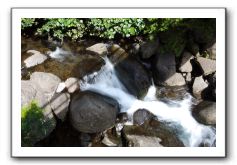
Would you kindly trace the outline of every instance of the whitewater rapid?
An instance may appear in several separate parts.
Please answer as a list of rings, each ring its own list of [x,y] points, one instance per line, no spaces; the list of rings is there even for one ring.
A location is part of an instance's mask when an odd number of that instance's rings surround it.
[[[83,91],[88,90],[99,93],[103,95],[108,96],[116,100],[119,104],[121,112],[126,112],[131,120],[134,112],[139,109],[147,109],[152,113],[157,116],[158,120],[170,123],[169,126],[177,129],[179,139],[183,142],[185,146],[190,147],[194,147],[203,144],[206,146],[212,146],[214,143],[216,138],[215,131],[212,127],[200,124],[193,117],[191,113],[192,97],[188,92],[182,101],[170,101],[170,103],[165,103],[157,99],[156,94],[156,88],[153,84],[149,89],[146,95],[143,100],[139,100],[134,96],[129,93],[120,81],[116,75],[116,70],[115,72],[114,66],[106,56],[104,59],[105,65],[98,71],[84,77],[80,82],[80,89]]]

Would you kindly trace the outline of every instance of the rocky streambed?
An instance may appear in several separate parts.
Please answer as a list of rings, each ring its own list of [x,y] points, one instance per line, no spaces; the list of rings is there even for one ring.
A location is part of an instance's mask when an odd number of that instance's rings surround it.
[[[91,41],[84,41],[77,43],[65,43],[61,45],[57,43],[22,38],[22,66],[21,99],[22,108],[35,99],[43,110],[45,120],[49,123],[45,129],[44,133],[36,133],[33,140],[33,146],[46,146],[85,147],[91,146],[126,147],[140,147],[145,146],[154,147],[215,146],[215,137],[216,111],[215,102],[216,76],[215,43],[210,44],[204,51],[212,56],[199,55],[201,50],[195,51],[200,46],[203,50],[203,43],[193,42],[184,46],[180,58],[171,52],[161,52],[162,38],[151,42],[133,43],[126,44],[110,42],[106,43]]]

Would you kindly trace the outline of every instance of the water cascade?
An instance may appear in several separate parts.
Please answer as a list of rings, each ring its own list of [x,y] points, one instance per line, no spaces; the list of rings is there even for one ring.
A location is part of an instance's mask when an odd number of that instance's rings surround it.
[[[85,76],[80,82],[80,89],[83,91],[88,90],[99,93],[103,95],[108,96],[114,99],[119,103],[121,112],[127,112],[131,121],[126,124],[132,124],[132,116],[135,111],[143,108],[148,110],[155,115],[156,115],[158,120],[166,122],[170,127],[175,129],[178,134],[179,139],[183,142],[185,146],[190,147],[200,146],[201,144],[205,146],[213,146],[216,140],[215,129],[210,126],[208,126],[198,123],[193,117],[191,113],[192,101],[192,97],[188,92],[182,101],[173,101],[163,102],[158,100],[156,96],[156,88],[153,84],[149,89],[146,95],[143,100],[139,100],[134,96],[128,93],[128,92],[116,75],[116,70],[115,72],[114,66],[106,56],[105,59],[105,64],[100,71]]]

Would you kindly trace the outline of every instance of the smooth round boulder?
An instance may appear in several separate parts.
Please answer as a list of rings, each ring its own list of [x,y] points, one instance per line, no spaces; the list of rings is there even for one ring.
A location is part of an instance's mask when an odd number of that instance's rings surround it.
[[[147,92],[151,84],[151,81],[146,70],[145,69],[142,64],[141,64],[134,58],[129,56],[129,57],[118,63],[115,67],[116,73],[120,81],[121,81],[128,91],[130,93],[135,96],[139,98],[143,97]]]
[[[208,101],[204,101],[200,103],[195,107],[194,108],[192,112],[193,115],[196,120],[201,123],[207,125],[215,125],[216,123],[216,104],[217,103]]]
[[[153,117],[155,116],[152,114],[152,113],[145,109],[138,109],[135,113],[134,111],[133,118],[133,123],[136,125],[140,125],[144,123],[144,122],[149,120]]]
[[[118,103],[114,100],[108,97],[95,93],[88,91],[84,91],[86,92],[80,92],[74,95],[70,105],[70,121],[73,127],[79,131],[81,132],[88,133],[96,133],[101,132],[113,126],[114,126],[119,109]]]

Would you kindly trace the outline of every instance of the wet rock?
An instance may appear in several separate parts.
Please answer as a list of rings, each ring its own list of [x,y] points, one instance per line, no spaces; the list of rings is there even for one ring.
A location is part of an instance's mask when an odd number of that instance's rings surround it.
[[[39,86],[44,93],[49,95],[50,98],[50,94],[52,96],[55,92],[58,86],[61,81],[60,78],[59,78],[53,74],[49,73],[39,72],[34,72],[30,77],[30,81],[37,85],[38,86]]]
[[[156,41],[146,42],[141,45],[140,52],[141,52],[140,54],[142,59],[147,59],[156,54],[158,49],[159,44],[159,40],[154,40]]]
[[[157,55],[155,61],[153,69],[154,82],[158,85],[164,85],[164,82],[169,78],[176,73],[176,65],[175,58],[174,54],[165,54],[163,55]]]
[[[101,69],[101,68],[104,64],[104,60],[100,57],[98,56],[86,55],[86,57],[82,57],[75,67],[73,69],[72,73],[71,77],[72,76],[79,79],[83,78],[84,76],[92,73]]]
[[[151,81],[146,70],[144,68],[135,58],[129,57],[118,63],[115,67],[116,72],[118,77],[121,81],[123,84],[131,94],[139,98],[143,97],[148,90],[151,84]]]
[[[144,147],[159,147],[163,146],[168,147],[182,147],[184,146],[182,142],[176,137],[175,133],[166,128],[165,124],[159,122],[155,120],[150,121],[152,122],[147,122],[142,125],[138,126],[130,126],[126,125],[123,129],[122,132],[126,142],[125,143],[126,146],[135,147],[139,147],[137,146]]]
[[[90,133],[94,133],[101,132],[111,127],[115,124],[116,118],[117,115],[119,111],[118,104],[116,101],[110,98],[91,92],[87,91],[89,92],[81,92],[75,95],[72,99],[70,106],[70,121],[74,128],[81,132]]]
[[[203,71],[204,75],[208,75],[215,72],[216,70],[216,61],[214,60],[209,59],[201,57],[199,57],[198,56],[197,61],[199,64]]]
[[[186,84],[185,80],[181,73],[176,73],[174,74],[167,79],[163,84],[169,86],[182,86]]]
[[[65,119],[69,108],[70,96],[68,93],[61,93],[59,94],[55,94],[51,100],[50,101],[50,105],[54,113],[57,117],[57,118],[62,120],[63,122]]]
[[[95,53],[101,55],[106,55],[108,52],[107,47],[109,46],[106,44],[102,43],[98,43],[96,44],[91,46],[85,49],[87,50]]]
[[[129,56],[127,52],[126,54],[126,51],[117,44],[113,44],[109,49],[109,53],[110,52],[108,56],[111,62],[116,65],[118,63],[122,61],[128,57]]]
[[[200,77],[196,77],[194,81],[192,89],[193,93],[194,96],[199,99],[202,97],[201,95],[204,90],[208,87],[208,85],[203,79],[201,75]]]
[[[69,93],[74,93],[75,91],[80,89],[79,80],[79,79],[72,77],[68,78],[65,82],[65,85]]]
[[[168,100],[172,100],[175,101],[179,100],[183,100],[183,99],[187,93],[188,89],[186,86],[178,86],[176,87],[158,87],[158,89],[156,93],[157,98],[160,98],[158,99],[164,101]]]
[[[162,141],[159,137],[151,137],[147,136],[133,135],[127,135],[126,137],[129,142],[128,143],[128,147],[165,147],[159,143],[163,142]]]
[[[135,113],[134,111],[133,118],[133,124],[138,125],[140,125],[144,123],[144,122],[149,120],[155,116],[152,114],[152,113],[145,109],[138,109]]]
[[[186,72],[187,73],[192,72],[192,65],[190,61],[190,60],[194,58],[192,54],[188,52],[184,52],[182,58],[179,70],[182,72]]]
[[[216,103],[214,102],[204,101],[200,103],[196,106],[194,108],[192,112],[193,115],[197,121],[203,124],[210,125],[215,125],[216,123]]]
[[[214,43],[211,47],[207,48],[207,52],[210,58],[210,59],[215,60],[216,60],[216,43]]]
[[[24,61],[26,67],[29,68],[35,66],[44,62],[47,58],[48,57],[38,51],[34,50],[28,50],[27,53],[31,53],[34,55],[32,55],[26,59]]]

